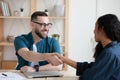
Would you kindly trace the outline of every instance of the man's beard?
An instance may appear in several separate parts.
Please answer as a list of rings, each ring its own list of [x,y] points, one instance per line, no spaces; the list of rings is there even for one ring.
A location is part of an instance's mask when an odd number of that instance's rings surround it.
[[[45,35],[45,37],[39,32],[37,31],[39,30],[35,30],[35,32],[37,35],[38,36],[42,39],[46,37]]]

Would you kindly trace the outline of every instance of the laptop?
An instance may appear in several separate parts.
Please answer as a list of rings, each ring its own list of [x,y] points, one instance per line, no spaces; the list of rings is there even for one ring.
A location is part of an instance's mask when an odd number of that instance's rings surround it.
[[[52,77],[62,77],[64,75],[59,71],[40,71],[38,72],[24,72],[24,75],[28,78],[39,78]]]

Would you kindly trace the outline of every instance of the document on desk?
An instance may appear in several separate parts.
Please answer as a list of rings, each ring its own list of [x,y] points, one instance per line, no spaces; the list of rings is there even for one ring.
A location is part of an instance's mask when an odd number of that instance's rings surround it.
[[[0,72],[0,80],[25,80],[25,78],[18,74],[13,72]]]

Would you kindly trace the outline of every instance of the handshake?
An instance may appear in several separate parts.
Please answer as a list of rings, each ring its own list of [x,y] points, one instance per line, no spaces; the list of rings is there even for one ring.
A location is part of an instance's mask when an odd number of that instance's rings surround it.
[[[51,64],[55,66],[62,64],[63,64],[64,60],[65,57],[62,56],[56,53],[52,53],[50,54],[46,54],[46,58],[45,59]]]

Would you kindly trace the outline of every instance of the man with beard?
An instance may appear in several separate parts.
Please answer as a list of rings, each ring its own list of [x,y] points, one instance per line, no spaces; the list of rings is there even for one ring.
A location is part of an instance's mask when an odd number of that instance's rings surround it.
[[[62,65],[56,66],[56,64],[54,66],[54,63],[58,63],[58,64],[63,62],[58,58],[58,57],[53,54],[57,53],[60,54],[60,47],[58,41],[53,38],[51,38],[47,36],[49,31],[49,29],[52,25],[53,24],[49,22],[48,15],[44,12],[37,11],[35,12],[31,15],[31,18],[30,25],[32,29],[30,33],[16,37],[14,41],[14,45],[15,47],[16,53],[18,60],[18,64],[16,68],[16,69],[21,71],[24,72],[30,71],[30,72],[46,70],[60,70],[62,69]]]

